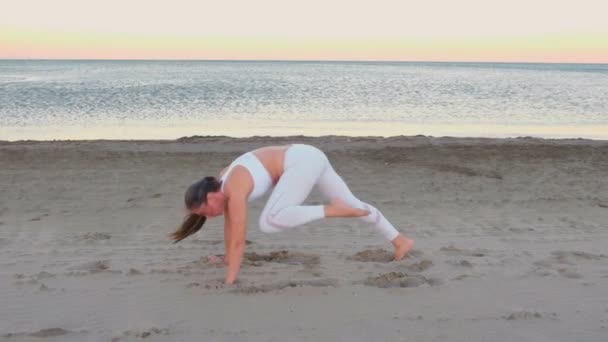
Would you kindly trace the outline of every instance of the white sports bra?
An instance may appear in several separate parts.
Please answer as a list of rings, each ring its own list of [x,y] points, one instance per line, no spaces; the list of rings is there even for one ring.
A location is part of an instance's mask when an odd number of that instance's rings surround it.
[[[251,175],[253,182],[253,187],[252,191],[249,195],[248,200],[250,202],[264,195],[273,185],[271,176],[259,159],[257,158],[253,152],[248,152],[236,158],[231,164],[221,178],[222,183],[221,190],[223,192],[225,181],[234,167],[240,165],[246,168]]]

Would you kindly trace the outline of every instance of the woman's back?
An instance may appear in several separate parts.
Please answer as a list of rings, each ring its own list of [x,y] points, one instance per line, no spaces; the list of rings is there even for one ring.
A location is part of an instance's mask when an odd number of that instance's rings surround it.
[[[292,145],[282,145],[280,146],[270,146],[264,147],[251,151],[260,161],[264,166],[270,175],[273,183],[275,185],[283,172],[283,167],[285,152]]]
[[[234,177],[246,177],[246,183],[251,184],[247,189],[240,189],[249,193],[248,200],[252,201],[262,196],[277,183],[283,171],[283,162],[285,152],[289,146],[270,146],[251,151],[241,155],[234,160],[220,175],[222,183],[221,191],[223,191],[226,184],[235,181],[239,182],[243,179],[234,179]],[[248,172],[243,172],[233,173],[234,168],[239,166],[243,167]]]

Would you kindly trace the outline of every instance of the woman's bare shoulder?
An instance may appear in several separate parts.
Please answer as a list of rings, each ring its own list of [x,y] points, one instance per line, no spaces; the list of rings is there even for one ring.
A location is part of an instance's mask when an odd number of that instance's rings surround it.
[[[253,187],[253,180],[250,174],[245,167],[240,165],[236,165],[231,171],[227,178],[223,181],[225,182],[224,189],[225,192],[231,195],[242,195],[247,196],[252,191]]]

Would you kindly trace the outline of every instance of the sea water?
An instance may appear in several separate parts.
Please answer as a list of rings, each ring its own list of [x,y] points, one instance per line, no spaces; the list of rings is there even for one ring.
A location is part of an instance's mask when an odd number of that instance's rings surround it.
[[[496,137],[507,136],[573,137],[608,139],[608,64],[458,63],[436,62],[317,62],[295,61],[111,61],[87,60],[0,60],[0,140],[43,139],[171,139],[194,135],[254,136],[259,135],[313,135],[386,136],[399,135],[470,136]]]

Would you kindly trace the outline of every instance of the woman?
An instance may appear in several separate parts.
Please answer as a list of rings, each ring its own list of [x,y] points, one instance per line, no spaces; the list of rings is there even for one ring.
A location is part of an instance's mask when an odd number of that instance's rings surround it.
[[[259,226],[262,231],[268,233],[280,232],[316,220],[327,217],[358,217],[374,226],[395,247],[394,260],[401,260],[413,246],[413,241],[400,234],[378,209],[356,198],[342,179],[335,171],[324,153],[313,146],[300,144],[264,147],[241,155],[220,173],[220,178],[206,177],[190,186],[185,193],[185,204],[190,213],[179,228],[169,236],[177,242],[198,231],[209,217],[224,215],[225,262],[227,266],[225,284],[232,284],[235,280],[241,264],[245,245],[247,214],[247,202],[259,198],[274,186],[274,189],[259,218]],[[315,184],[331,202],[326,205],[302,205]]]

